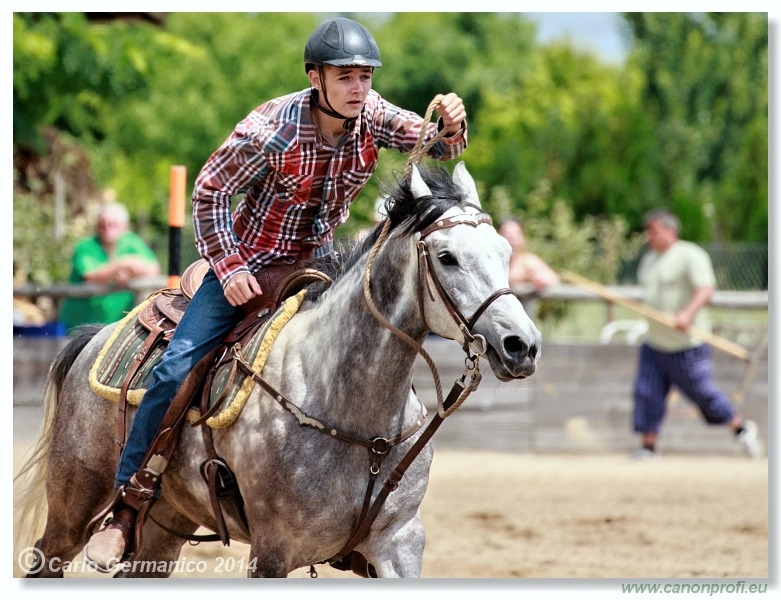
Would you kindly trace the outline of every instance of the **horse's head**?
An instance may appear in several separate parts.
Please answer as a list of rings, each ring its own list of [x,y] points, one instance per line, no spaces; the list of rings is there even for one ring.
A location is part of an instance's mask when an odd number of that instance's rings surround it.
[[[541,348],[541,334],[527,315],[518,299],[508,288],[510,248],[505,239],[497,233],[488,214],[481,209],[474,181],[462,161],[455,168],[452,180],[443,169],[420,170],[414,166],[409,179],[409,194],[419,205],[417,213],[421,215],[414,228],[421,272],[421,303],[426,324],[431,331],[443,337],[454,339],[487,357],[496,377],[503,381],[527,377],[534,373]],[[391,219],[396,207],[389,206]],[[443,195],[451,196],[450,202],[444,201]]]

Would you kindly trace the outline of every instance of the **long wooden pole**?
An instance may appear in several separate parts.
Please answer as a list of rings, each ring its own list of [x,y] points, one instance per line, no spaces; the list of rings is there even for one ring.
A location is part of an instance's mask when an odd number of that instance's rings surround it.
[[[609,301],[638,313],[647,318],[673,329],[677,329],[673,318],[669,315],[651,307],[615,292],[597,283],[568,271],[564,271],[560,274],[562,279],[585,289]],[[703,341],[720,350],[745,361],[751,361],[750,352],[744,347],[729,340],[692,326],[685,333]]]
[[[168,288],[176,288],[180,286],[181,266],[181,230],[184,225],[185,216],[186,170],[185,166],[176,165],[171,167],[170,174],[169,215],[169,255]]]

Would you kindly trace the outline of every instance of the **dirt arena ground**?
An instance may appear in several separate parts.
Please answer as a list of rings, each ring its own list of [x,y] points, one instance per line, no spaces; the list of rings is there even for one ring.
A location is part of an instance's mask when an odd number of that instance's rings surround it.
[[[422,574],[426,578],[474,578],[547,580],[660,578],[665,580],[685,578],[720,579],[765,579],[769,577],[768,459],[752,460],[736,457],[669,455],[658,461],[637,463],[622,455],[555,455],[511,454],[438,450],[435,455],[429,489],[421,510],[428,534]],[[217,542],[183,547],[182,560],[197,561],[206,568],[202,573],[176,573],[175,578],[245,578],[240,565],[247,560],[247,546],[233,542],[227,549]],[[320,578],[355,577],[322,565],[317,568]],[[15,444],[15,464],[27,447]],[[310,577],[306,568],[290,574],[296,578]],[[90,573],[89,578],[109,576]]]
[[[422,576],[432,578],[764,578],[768,576],[768,474],[766,461],[749,461],[741,458],[667,457],[658,462],[637,464],[622,456],[548,456],[471,453],[440,451],[435,455],[430,486],[421,511],[428,531]],[[322,577],[342,575],[327,566],[317,569]],[[224,549],[200,547],[205,559]],[[308,576],[306,569],[294,576]]]

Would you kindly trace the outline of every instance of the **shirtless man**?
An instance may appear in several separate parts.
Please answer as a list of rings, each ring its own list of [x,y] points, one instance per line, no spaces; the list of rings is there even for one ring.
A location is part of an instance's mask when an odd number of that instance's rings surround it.
[[[560,280],[556,272],[543,260],[535,254],[527,250],[525,237],[521,222],[517,219],[511,217],[504,219],[499,223],[498,232],[510,243],[512,250],[509,273],[509,282],[511,287],[530,283],[536,291],[552,285],[558,284]]]

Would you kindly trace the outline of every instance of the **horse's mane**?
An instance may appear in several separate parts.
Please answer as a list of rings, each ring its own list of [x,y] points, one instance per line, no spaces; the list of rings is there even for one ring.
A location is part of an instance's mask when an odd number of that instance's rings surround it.
[[[309,265],[326,273],[335,281],[343,274],[350,270],[375,244],[385,226],[386,220],[390,220],[390,233],[397,230],[406,235],[421,231],[427,227],[448,210],[455,206],[469,204],[466,200],[466,193],[455,183],[447,170],[439,166],[418,166],[421,176],[431,192],[430,196],[416,198],[411,194],[409,177],[402,179],[396,173],[393,185],[384,182],[380,183],[382,195],[385,199],[384,210],[387,217],[376,225],[360,240],[342,241],[329,257],[312,261]],[[316,282],[308,288],[307,301],[317,302],[321,295],[329,286]]]

